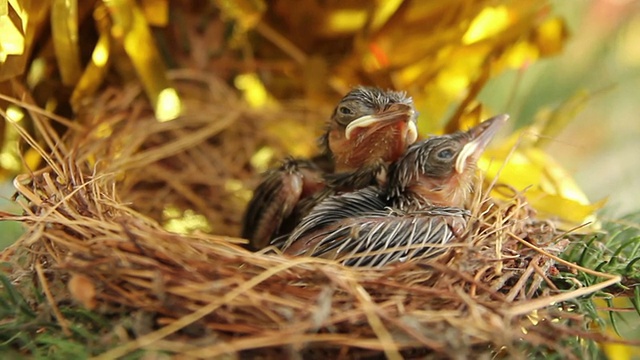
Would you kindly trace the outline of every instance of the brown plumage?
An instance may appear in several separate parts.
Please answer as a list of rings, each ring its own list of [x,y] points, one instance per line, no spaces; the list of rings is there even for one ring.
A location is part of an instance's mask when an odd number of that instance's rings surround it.
[[[369,187],[352,193],[332,196],[317,205],[293,232],[283,247],[285,253],[293,255],[304,255],[338,259],[345,265],[358,266],[380,266],[393,262],[434,256],[441,253],[449,242],[460,235],[466,226],[469,213],[464,207],[471,192],[477,160],[497,131],[508,118],[505,114],[486,121],[468,131],[433,137],[415,144],[389,169],[388,183],[382,187]]]
[[[432,206],[465,207],[467,198],[471,192],[476,172],[477,161],[488,144],[502,126],[508,119],[508,115],[498,115],[483,122],[467,131],[461,131],[451,134],[432,137],[420,143],[411,146],[403,157],[393,164],[389,177],[388,198],[392,206],[405,210],[421,209],[426,206]]]
[[[371,87],[358,87],[347,94],[336,107],[329,122],[325,133],[319,142],[324,153],[330,154],[334,160],[336,173],[349,172],[378,166],[382,163],[391,163],[401,156],[409,145],[415,142],[417,138],[416,119],[416,112],[413,105],[412,99],[403,92],[387,91]]]
[[[388,164],[394,161],[403,154],[407,147],[417,139],[416,119],[417,115],[411,98],[404,93],[369,87],[358,87],[346,94],[336,107],[327,125],[326,131],[320,140],[322,155],[315,159],[330,159],[331,166],[320,166],[314,161],[289,159],[277,169],[269,171],[255,190],[254,195],[247,207],[243,221],[242,237],[249,239],[251,248],[255,250],[265,247],[276,237],[288,234],[294,225],[320,201],[328,196],[339,192],[352,191],[374,184],[382,177]]]

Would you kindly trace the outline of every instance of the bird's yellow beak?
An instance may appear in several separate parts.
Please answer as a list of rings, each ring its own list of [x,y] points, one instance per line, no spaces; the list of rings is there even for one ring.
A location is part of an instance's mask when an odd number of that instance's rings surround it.
[[[471,162],[477,162],[480,156],[498,131],[509,118],[509,116],[505,114],[501,114],[493,117],[468,130],[467,132],[470,136],[470,140],[461,150],[456,160],[455,167],[456,172],[460,174],[464,171],[467,164]]]
[[[371,133],[381,128],[401,121],[406,122],[407,126],[407,132],[406,139],[407,145],[414,143],[417,140],[418,134],[416,123],[417,114],[415,110],[412,106],[405,104],[394,104],[380,113],[370,115],[366,115],[356,119],[347,125],[345,132],[345,137],[349,140],[354,136],[354,132],[358,129],[366,129],[366,133]]]

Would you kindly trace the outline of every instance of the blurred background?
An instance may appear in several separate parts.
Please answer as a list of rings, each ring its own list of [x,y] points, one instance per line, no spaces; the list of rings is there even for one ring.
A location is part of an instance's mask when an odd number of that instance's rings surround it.
[[[629,0],[552,1],[554,11],[567,20],[570,36],[564,51],[556,56],[539,60],[520,71],[510,70],[490,81],[479,97],[496,112],[508,112],[519,124],[528,124],[541,114],[567,104],[576,109],[575,116],[563,131],[548,139],[547,152],[557,159],[574,178],[592,201],[608,198],[604,213],[609,219],[640,210],[640,118],[640,2]]]

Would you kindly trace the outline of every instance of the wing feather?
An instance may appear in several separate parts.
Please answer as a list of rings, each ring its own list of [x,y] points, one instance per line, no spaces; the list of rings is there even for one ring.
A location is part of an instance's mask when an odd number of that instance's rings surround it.
[[[405,261],[416,258],[427,258],[435,256],[445,251],[449,242],[455,238],[466,225],[469,212],[463,209],[448,207],[432,207],[416,211],[406,212],[387,207],[383,194],[380,189],[369,187],[358,191],[330,197],[316,206],[302,221],[285,243],[282,250],[287,254],[314,256],[340,260],[344,265],[353,266],[379,267],[392,262]]]
[[[267,172],[262,181],[255,190],[252,198],[247,206],[243,220],[242,237],[250,240],[250,244],[253,249],[260,249],[268,245],[270,240],[279,234],[286,220],[294,215],[294,211],[299,204],[310,179],[304,178],[310,174],[318,173],[321,171],[315,168],[310,162],[303,160],[288,159],[278,168]],[[312,181],[322,176],[317,175]]]

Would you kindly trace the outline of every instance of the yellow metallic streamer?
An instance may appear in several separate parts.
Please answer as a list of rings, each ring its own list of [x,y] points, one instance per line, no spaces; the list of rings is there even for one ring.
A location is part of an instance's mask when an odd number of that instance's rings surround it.
[[[558,53],[562,50],[568,36],[568,30],[563,19],[558,17],[555,17],[544,22],[535,30],[533,35],[534,41],[541,54],[544,56],[549,56]]]
[[[600,342],[599,344],[606,355],[608,359],[623,360],[630,360],[640,358],[640,347],[636,346],[634,347],[615,342]],[[591,326],[596,330],[604,332],[613,339],[633,339],[633,328],[636,322],[627,320],[618,321],[618,328],[622,327],[620,335],[613,326],[610,320],[606,321],[605,326],[601,328],[595,321]],[[618,309],[632,308],[632,304],[630,298],[620,297],[615,297],[610,300],[611,303],[602,298],[594,298],[595,307],[600,309],[597,314],[603,319],[609,319],[609,310],[601,310],[611,307]]]
[[[262,0],[214,0],[214,2],[226,17],[233,19],[240,27],[244,31],[251,29],[260,21],[264,12],[266,11],[267,7],[266,3]]]
[[[228,179],[224,185],[225,190],[230,193],[244,201],[248,202],[251,198],[253,192],[249,189],[240,181],[236,179]]]
[[[25,45],[24,30],[21,23],[15,20],[16,16],[11,16],[9,10],[9,5],[7,0],[0,0],[0,61],[4,63],[9,55],[20,55],[24,53]]]
[[[73,108],[77,110],[81,104],[82,99],[95,93],[102,83],[110,66],[111,60],[111,45],[110,28],[112,24],[108,18],[107,9],[102,5],[98,5],[94,11],[93,16],[96,22],[97,28],[100,35],[96,45],[93,50],[90,62],[87,65],[71,96],[70,101]]]
[[[195,213],[193,210],[182,210],[173,206],[168,206],[163,210],[164,226],[165,229],[172,232],[182,234],[190,234],[198,231],[207,232],[211,232],[212,230],[211,226],[206,217],[200,214]]]
[[[156,26],[160,27],[168,25],[169,15],[169,0],[141,0],[140,2],[143,12],[148,23],[152,26]]]
[[[367,12],[363,9],[346,9],[342,10],[337,10],[331,13],[328,17],[326,24],[321,28],[321,32],[326,35],[334,35],[339,34],[352,33],[362,28],[366,24],[367,18]]]
[[[78,5],[77,0],[53,0],[51,11],[51,28],[54,48],[58,66],[63,84],[70,86],[75,85],[81,74],[81,69],[78,40]]]
[[[488,7],[482,10],[472,22],[462,39],[463,43],[470,44],[486,39],[497,34],[507,28],[509,24],[509,9],[505,6],[498,6],[496,7]]]
[[[370,30],[374,31],[379,29],[389,20],[402,4],[405,0],[376,0],[377,5],[373,14],[370,26]]]
[[[28,88],[34,88],[46,75],[46,67],[47,69],[46,58],[40,57],[32,60],[26,79],[26,84]]]
[[[257,172],[262,173],[268,170],[270,166],[275,155],[275,152],[273,148],[266,146],[260,149],[254,153],[250,160],[251,165]]]
[[[27,60],[34,43],[34,37],[40,27],[44,24],[49,10],[50,0],[0,0],[0,82],[24,73]]]
[[[256,108],[275,103],[275,101],[269,94],[265,86],[256,73],[249,73],[243,74],[237,76],[234,81],[234,85],[243,93],[244,100],[251,106]]]
[[[3,137],[0,148],[0,175],[11,174],[15,174],[22,170],[22,163],[18,144],[20,139],[20,135],[14,126],[8,124],[20,123],[24,117],[24,111],[20,108],[14,105],[9,105],[3,114],[3,118],[7,122],[0,127],[4,129],[4,133],[0,135]]]
[[[255,27],[261,20],[263,15],[267,8],[266,3],[262,0],[214,0],[215,5],[220,9],[224,17],[234,20],[234,27],[229,40],[229,46],[233,48],[246,48],[247,41],[246,36],[247,32]]]
[[[21,121],[24,117],[25,115],[21,108],[18,107],[14,105],[10,105],[7,107],[6,114],[6,120],[11,123],[17,123]]]
[[[174,88],[169,87],[162,90],[158,96],[156,108],[156,116],[159,121],[163,122],[172,120],[176,118],[180,115],[182,109],[180,100],[179,96],[177,92]]]
[[[532,63],[540,57],[540,52],[538,47],[527,40],[522,40],[513,45],[511,48],[507,49],[500,60],[502,66],[517,69],[519,69],[527,65]]]
[[[606,200],[602,200],[596,203],[590,203],[587,197],[570,175],[550,156],[540,149],[534,146],[536,138],[529,135],[532,131],[528,129],[524,129],[513,134],[498,147],[487,150],[479,162],[479,167],[485,171],[486,178],[491,180],[498,176],[499,182],[508,184],[519,191],[525,191],[528,201],[539,213],[542,217],[559,219],[571,226],[595,220],[592,215],[603,206]],[[500,197],[499,193],[495,192],[494,196]]]
[[[130,0],[103,0],[110,13],[113,23],[111,34],[115,39],[123,43],[125,51],[132,62],[148,96],[154,106],[156,118],[161,121],[173,120],[181,112],[181,102],[166,75],[166,68],[155,45],[155,43],[142,12],[136,4]]]
[[[110,56],[110,41],[109,34],[101,34],[93,51],[92,57],[76,86],[72,94],[70,102],[75,110],[79,108],[81,100],[92,94],[99,88],[107,72]]]

